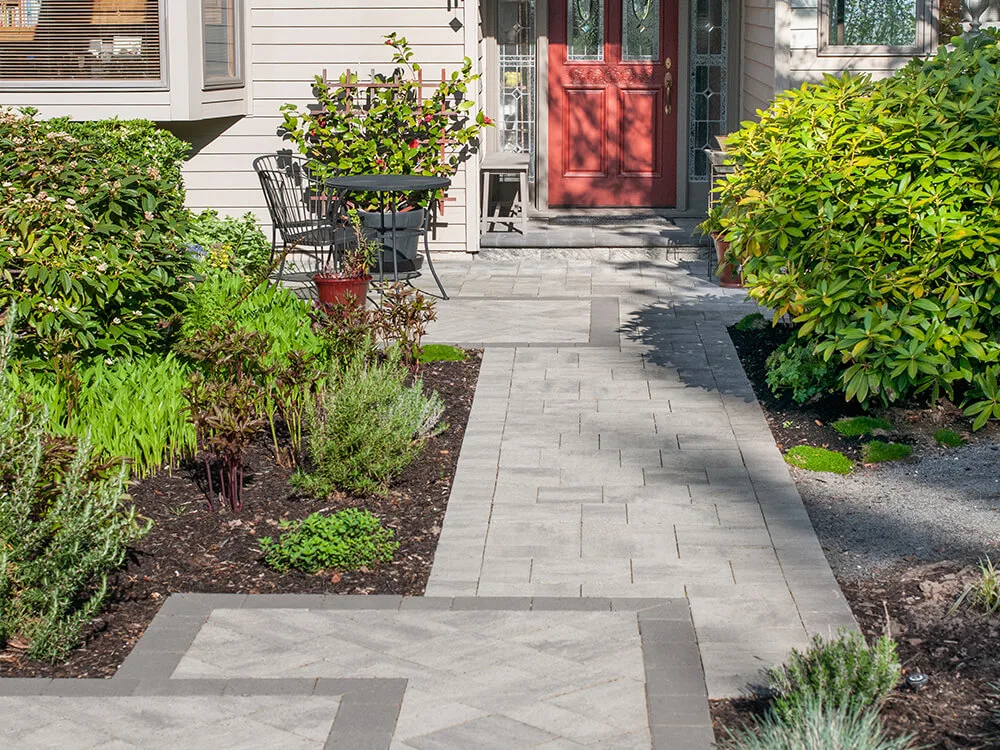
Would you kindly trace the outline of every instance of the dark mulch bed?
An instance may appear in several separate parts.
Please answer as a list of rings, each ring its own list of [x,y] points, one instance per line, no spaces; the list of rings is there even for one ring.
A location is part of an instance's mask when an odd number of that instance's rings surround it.
[[[896,639],[904,669],[923,672],[931,677],[927,687],[918,693],[900,688],[892,695],[881,715],[886,726],[895,735],[914,734],[917,746],[952,749],[1000,748],[1000,727],[993,715],[1000,707],[1000,662],[998,646],[1000,619],[964,608],[951,614],[950,609],[976,572],[967,559],[925,563],[912,559],[901,559],[898,565],[862,580],[837,576],[864,633],[872,638],[888,632]],[[835,419],[860,413],[857,407],[845,403],[838,394],[801,406],[771,393],[764,378],[766,356],[789,336],[788,330],[729,331],[781,450],[800,444],[827,447],[860,459],[860,443],[840,436],[829,426]],[[895,426],[893,439],[931,447],[933,431],[944,425],[963,432],[968,430],[959,410],[946,404],[890,408],[883,413]],[[743,725],[753,725],[766,709],[766,701],[750,699],[711,702],[716,736],[720,741]]]
[[[26,661],[15,651],[0,652],[0,677],[108,677],[113,675],[169,594],[181,592],[216,593],[298,593],[422,595],[428,579],[472,403],[482,352],[471,352],[468,361],[428,363],[420,370],[426,390],[435,390],[445,399],[447,431],[429,440],[420,458],[394,483],[386,497],[356,497],[340,494],[323,501],[301,496],[287,483],[292,470],[276,465],[269,442],[262,440],[249,457],[242,512],[234,516],[228,509],[209,511],[206,507],[202,466],[193,462],[172,473],[165,471],[134,486],[131,493],[142,515],[154,520],[153,531],[133,549],[127,567],[112,582],[109,605],[88,630],[84,646],[74,651],[65,663],[54,665]],[[311,576],[298,572],[279,573],[262,564],[257,538],[277,535],[279,520],[303,518],[315,511],[333,512],[348,507],[366,507],[394,531],[401,546],[392,562],[373,569]]]

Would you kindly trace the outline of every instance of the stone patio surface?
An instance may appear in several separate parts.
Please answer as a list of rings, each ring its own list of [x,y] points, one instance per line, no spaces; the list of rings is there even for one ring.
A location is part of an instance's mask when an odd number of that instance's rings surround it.
[[[642,251],[607,251],[604,259],[487,262],[467,259],[438,260],[438,268],[453,299],[442,303],[426,340],[485,347],[483,366],[426,598],[373,597],[174,595],[112,680],[0,680],[0,748],[329,748],[415,750],[540,748],[699,749],[713,746],[707,697],[731,697],[814,634],[855,626],[724,327],[757,308],[738,291],[722,290],[706,278],[704,262],[654,260]]]

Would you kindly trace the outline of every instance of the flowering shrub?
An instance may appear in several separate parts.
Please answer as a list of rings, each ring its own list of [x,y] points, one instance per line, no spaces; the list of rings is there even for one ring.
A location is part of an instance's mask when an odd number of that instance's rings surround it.
[[[12,305],[17,309],[19,357],[45,361],[56,355],[109,356],[140,353],[163,338],[167,321],[182,305],[190,260],[178,241],[187,219],[179,177],[179,161],[185,149],[174,137],[154,129],[145,131],[156,141],[148,149],[140,135],[143,130],[69,126],[66,120],[46,121],[36,119],[32,110],[13,111],[0,109],[0,310]]]
[[[302,110],[293,104],[282,105],[284,134],[305,155],[314,161],[316,170],[323,176],[334,174],[409,174],[449,176],[472,154],[482,127],[493,124],[481,111],[474,113],[475,101],[466,97],[469,87],[480,76],[472,74],[472,61],[466,57],[462,68],[433,88],[425,85],[423,92],[417,77],[422,68],[413,61],[413,52],[406,39],[393,33],[385,36],[385,44],[393,49],[393,62],[397,67],[391,75],[377,75],[374,83],[383,85],[357,87],[357,74],[344,72],[336,83],[316,75],[313,90],[320,106]]]

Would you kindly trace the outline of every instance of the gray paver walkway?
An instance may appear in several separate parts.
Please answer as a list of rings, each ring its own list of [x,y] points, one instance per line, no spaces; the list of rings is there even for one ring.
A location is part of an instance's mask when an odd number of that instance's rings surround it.
[[[707,697],[730,696],[809,637],[853,622],[724,329],[754,307],[699,276],[704,264],[659,261],[609,250],[605,259],[491,263],[449,259],[439,265],[454,299],[440,305],[430,340],[485,346],[483,366],[426,598],[271,595],[173,595],[112,680],[0,680],[0,748],[323,748],[327,750],[609,749],[701,750],[713,744]]]

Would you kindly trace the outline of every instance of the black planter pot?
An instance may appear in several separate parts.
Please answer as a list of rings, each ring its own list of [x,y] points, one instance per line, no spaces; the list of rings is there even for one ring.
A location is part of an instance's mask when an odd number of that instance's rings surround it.
[[[422,208],[409,211],[397,211],[395,215],[395,226],[397,233],[394,247],[392,233],[394,215],[388,211],[383,214],[377,212],[359,211],[364,226],[382,234],[381,243],[383,247],[382,267],[386,270],[391,270],[393,266],[393,250],[395,250],[397,262],[409,261],[412,265],[417,256],[419,234],[418,230],[424,227],[425,212]]]

